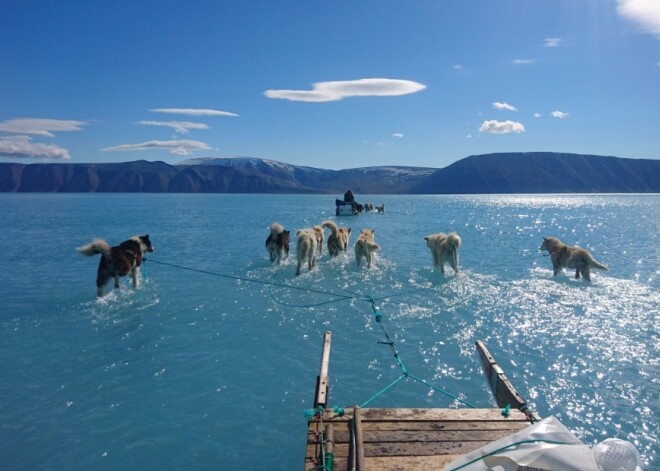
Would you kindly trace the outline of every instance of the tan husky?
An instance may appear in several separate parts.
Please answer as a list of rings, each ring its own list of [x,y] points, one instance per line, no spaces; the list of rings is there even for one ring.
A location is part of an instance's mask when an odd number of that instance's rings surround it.
[[[374,241],[374,235],[375,231],[372,229],[362,229],[355,246],[355,255],[357,264],[359,267],[362,256],[366,259],[368,268],[370,268],[374,252],[379,251],[381,247]]]
[[[555,276],[564,268],[575,268],[575,278],[579,279],[581,273],[585,280],[591,281],[590,274],[590,269],[594,268],[602,270],[609,270],[606,266],[596,261],[588,250],[579,247],[569,246],[554,237],[544,237],[543,242],[538,250],[545,250],[549,252],[553,268],[553,276]]]
[[[461,244],[461,239],[455,231],[447,234],[441,232],[424,237],[427,246],[431,251],[433,258],[434,267],[439,269],[443,274],[445,262],[450,265],[457,275],[459,271],[459,259],[458,250]]]
[[[302,266],[305,261],[307,261],[309,270],[312,270],[316,264],[317,248],[317,231],[313,228],[308,228],[304,229],[301,229],[296,232],[297,240],[297,261],[296,276],[300,275]]]
[[[340,251],[347,251],[351,229],[352,228],[338,227],[332,220],[327,220],[322,223],[322,226],[330,229],[331,233],[327,239],[327,243],[328,251],[331,256],[338,256]]]

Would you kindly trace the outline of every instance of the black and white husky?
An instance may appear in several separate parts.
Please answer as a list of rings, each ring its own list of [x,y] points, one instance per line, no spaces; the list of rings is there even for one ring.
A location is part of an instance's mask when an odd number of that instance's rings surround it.
[[[96,285],[97,283],[97,297],[103,296],[103,291],[104,287],[109,280],[114,277],[114,286],[117,290],[120,286],[119,281],[121,277],[125,276],[130,273],[132,278],[134,288],[139,287],[139,269],[142,263],[145,253],[155,251],[147,234],[143,236],[135,236],[123,242],[117,246],[111,247],[104,239],[95,239],[88,244],[77,249],[81,253],[88,256],[93,256],[97,254],[101,254],[100,262],[98,267]]]

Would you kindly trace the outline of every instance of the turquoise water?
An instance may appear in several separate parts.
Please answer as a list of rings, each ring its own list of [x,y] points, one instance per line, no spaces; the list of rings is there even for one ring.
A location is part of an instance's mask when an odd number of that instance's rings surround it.
[[[295,278],[295,255],[279,268],[270,265],[264,244],[271,221],[277,221],[293,231],[334,217],[334,196],[264,195],[1,194],[0,330],[0,466],[4,469],[301,469],[307,428],[303,411],[312,405],[323,331],[333,331],[330,405],[348,406],[365,401],[400,374],[367,302],[359,296],[373,296],[409,371],[480,407],[494,406],[474,350],[474,340],[483,339],[516,387],[542,416],[554,414],[587,444],[618,436],[634,442],[643,455],[648,469],[658,469],[660,399],[658,345],[660,293],[660,195],[556,196],[372,196],[357,199],[385,205],[387,212],[339,219],[353,228],[352,244],[360,227],[374,228],[382,248],[372,269],[358,268],[350,255],[330,260],[325,252],[316,269]],[[148,232],[156,249],[146,264],[142,288],[134,292],[124,278],[122,288],[97,301],[94,282],[98,260],[81,256],[74,248],[101,236],[114,243]],[[587,248],[611,270],[593,272],[592,284],[565,275],[553,279],[549,260],[537,251],[543,236],[550,235]],[[434,232],[457,230],[463,239],[460,276],[434,274],[423,237]],[[444,407],[456,405],[455,400],[406,380],[370,404],[375,407]],[[290,285],[300,290],[234,279],[251,279]],[[310,292],[306,288],[353,297],[348,299]]]

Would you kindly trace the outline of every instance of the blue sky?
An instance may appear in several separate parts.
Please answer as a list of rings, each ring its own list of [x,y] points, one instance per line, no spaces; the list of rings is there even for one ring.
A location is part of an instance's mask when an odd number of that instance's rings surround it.
[[[548,151],[660,159],[660,0],[526,0],[342,1],[330,2],[269,0],[49,2],[30,0],[3,0],[0,11],[0,162],[115,162],[141,159],[176,163],[189,158],[249,156],[330,169],[383,165],[445,166],[469,155],[497,152]]]

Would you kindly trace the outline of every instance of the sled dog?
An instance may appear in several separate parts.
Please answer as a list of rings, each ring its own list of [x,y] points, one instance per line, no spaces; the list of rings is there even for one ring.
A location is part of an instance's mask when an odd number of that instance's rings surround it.
[[[274,222],[270,225],[270,234],[266,240],[265,245],[270,257],[270,261],[280,264],[281,260],[289,256],[290,231],[285,230],[281,224]]]
[[[327,239],[327,246],[329,254],[333,257],[339,255],[339,251],[347,251],[351,229],[352,228],[338,227],[334,221],[327,220],[322,223],[322,226],[330,229],[331,233]]]
[[[120,245],[112,247],[103,239],[95,239],[88,244],[77,249],[81,253],[88,256],[92,256],[97,254],[101,254],[100,260],[97,272],[97,297],[102,297],[103,293],[104,287],[110,278],[114,278],[114,288],[119,290],[120,284],[119,285],[120,278],[130,273],[132,278],[133,286],[136,289],[139,285],[139,270],[143,260],[145,253],[155,251],[147,234],[143,236],[135,236],[121,243]]]
[[[372,229],[362,229],[355,246],[355,254],[357,265],[360,265],[361,258],[365,258],[367,263],[367,267],[370,268],[373,256],[373,253],[381,249],[381,248],[374,240],[375,231]]]
[[[575,269],[575,278],[580,279],[580,273],[585,280],[591,281],[590,274],[590,269],[594,268],[602,270],[609,270],[606,266],[595,260],[588,250],[579,247],[569,246],[565,244],[557,238],[553,237],[544,237],[539,250],[544,250],[549,252],[553,268],[553,276],[555,276],[564,268],[568,268]]]
[[[447,234],[440,232],[424,237],[428,248],[432,251],[434,267],[439,269],[441,273],[444,273],[444,266],[447,262],[457,275],[459,271],[459,258],[458,251],[462,241],[456,232],[451,232]]]
[[[305,229],[301,229],[296,232],[297,240],[297,261],[296,276],[300,275],[302,266],[307,260],[308,269],[312,270],[316,264],[316,259],[318,246],[317,231],[313,228],[307,228]]]

